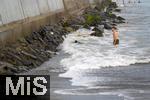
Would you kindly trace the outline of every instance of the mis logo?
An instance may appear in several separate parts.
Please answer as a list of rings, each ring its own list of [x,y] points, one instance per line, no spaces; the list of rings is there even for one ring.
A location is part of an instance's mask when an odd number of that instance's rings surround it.
[[[1,99],[10,100],[39,100],[43,99],[41,100],[50,100],[50,76],[43,75],[42,77],[42,75],[38,76],[33,75],[27,76],[28,75],[22,76],[22,75],[20,76],[16,75],[18,76],[14,75],[16,76],[0,76],[0,97]],[[42,99],[37,99],[40,98]]]

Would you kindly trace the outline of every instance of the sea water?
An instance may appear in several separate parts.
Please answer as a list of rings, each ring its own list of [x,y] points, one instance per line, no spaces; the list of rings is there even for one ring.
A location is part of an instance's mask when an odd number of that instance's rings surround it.
[[[112,32],[108,30],[105,30],[104,37],[95,37],[90,35],[93,31],[85,29],[80,29],[73,33],[69,34],[62,45],[62,51],[70,55],[61,60],[60,64],[62,68],[66,70],[66,72],[59,75],[60,77],[71,78],[72,86],[81,86],[84,88],[68,89],[57,90],[54,92],[60,94],[83,95],[92,95],[90,94],[97,95],[97,94],[104,95],[115,95],[124,97],[127,100],[149,100],[150,98],[150,58],[150,11],[149,13],[150,5],[150,0],[141,0],[141,3],[134,2],[130,3],[126,3],[125,5],[122,5],[121,0],[117,0],[119,5],[123,12],[117,14],[125,18],[127,22],[118,26],[119,32],[120,44],[118,48],[113,47],[113,39]],[[73,42],[78,40],[78,43]]]

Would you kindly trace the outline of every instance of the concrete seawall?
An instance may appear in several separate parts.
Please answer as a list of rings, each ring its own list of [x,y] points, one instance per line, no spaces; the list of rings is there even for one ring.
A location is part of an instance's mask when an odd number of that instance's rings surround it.
[[[2,44],[15,42],[14,41],[21,36],[24,36],[29,34],[35,31],[38,31],[40,27],[45,25],[48,24],[56,22],[58,19],[63,18],[68,14],[72,15],[73,13],[75,14],[80,10],[95,3],[95,5],[98,1],[100,3],[103,1],[101,0],[10,0],[0,0],[0,42]]]

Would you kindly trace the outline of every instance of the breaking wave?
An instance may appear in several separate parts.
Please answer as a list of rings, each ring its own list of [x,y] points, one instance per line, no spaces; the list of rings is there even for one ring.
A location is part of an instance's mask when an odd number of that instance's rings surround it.
[[[79,30],[73,33],[68,35],[63,44],[63,50],[66,54],[67,53],[71,55],[69,57],[62,60],[61,63],[68,71],[65,73],[60,75],[60,76],[65,77],[71,76],[72,72],[72,71],[88,69],[99,69],[103,67],[107,67],[124,66],[128,66],[132,64],[141,63],[148,63],[150,62],[150,58],[147,54],[143,54],[148,52],[149,48],[139,48],[135,47],[135,45],[138,41],[134,38],[122,35],[121,37],[125,37],[121,39],[120,47],[118,48],[114,48],[114,46],[112,44],[112,36],[110,31],[106,31],[104,37],[98,37],[90,36],[90,34],[94,31],[92,31],[85,29],[79,29]],[[78,41],[78,43],[74,43],[74,41]]]

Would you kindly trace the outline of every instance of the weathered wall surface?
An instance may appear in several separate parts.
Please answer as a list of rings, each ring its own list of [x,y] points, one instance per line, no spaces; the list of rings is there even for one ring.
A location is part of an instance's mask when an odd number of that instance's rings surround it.
[[[1,25],[3,24],[7,24],[11,22],[20,20],[26,18],[36,16],[47,13],[58,10],[63,10],[64,6],[63,5],[63,1],[61,0],[0,0],[0,21]]]
[[[50,21],[57,18],[57,16],[59,16],[59,18],[62,14],[62,12],[66,11],[66,10],[70,12],[81,9],[85,7],[98,1],[99,2],[103,1],[101,0],[0,0],[0,42],[4,42],[4,40],[9,40],[10,42],[10,39],[14,40],[18,37],[25,34],[30,33],[39,29],[40,26],[50,23]],[[61,15],[58,15],[55,13],[61,13]]]
[[[19,20],[24,18],[23,13],[21,7],[21,5],[20,0],[10,0],[12,1],[8,0],[0,0],[0,10],[1,22],[4,24],[9,23],[13,21]]]

